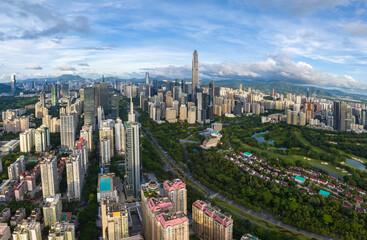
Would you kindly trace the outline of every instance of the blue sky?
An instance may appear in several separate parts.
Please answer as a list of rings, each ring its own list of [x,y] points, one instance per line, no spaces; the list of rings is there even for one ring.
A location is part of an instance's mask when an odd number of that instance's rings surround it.
[[[344,88],[367,89],[367,16],[366,1],[330,0],[272,0],[186,1],[138,0],[73,1],[35,0],[30,1],[16,0],[0,0],[0,82],[9,81],[11,74],[16,73],[19,79],[54,76],[62,74],[78,74],[85,77],[97,78],[102,74],[123,77],[142,77],[147,69],[153,77],[159,75],[174,78],[191,78],[191,53],[196,49],[199,53],[200,69],[200,77],[211,79],[232,79],[243,78],[284,80],[290,82]]]

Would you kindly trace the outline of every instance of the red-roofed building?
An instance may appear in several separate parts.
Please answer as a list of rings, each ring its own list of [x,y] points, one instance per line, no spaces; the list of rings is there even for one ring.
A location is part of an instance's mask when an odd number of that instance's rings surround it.
[[[343,206],[348,208],[352,208],[353,206],[353,205],[345,201],[344,203],[343,201]]]

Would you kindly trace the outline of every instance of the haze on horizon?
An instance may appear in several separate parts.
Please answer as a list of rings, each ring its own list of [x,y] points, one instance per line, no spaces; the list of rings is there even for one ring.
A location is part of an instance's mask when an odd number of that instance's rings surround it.
[[[31,2],[23,0],[2,0],[0,7],[0,82],[9,82],[11,74],[15,73],[20,80],[28,78],[57,76],[63,74],[77,74],[84,77],[97,78],[103,75],[127,78],[134,77],[143,78],[146,70],[150,72],[150,76],[163,76],[171,78],[191,78],[191,53],[197,48],[199,54],[200,78],[215,79],[253,79],[282,80],[293,83],[333,87],[341,89],[367,89],[367,21],[366,0],[314,0],[305,2],[301,0],[281,0],[276,3],[270,0],[188,1],[134,0],[74,1],[35,0]]]

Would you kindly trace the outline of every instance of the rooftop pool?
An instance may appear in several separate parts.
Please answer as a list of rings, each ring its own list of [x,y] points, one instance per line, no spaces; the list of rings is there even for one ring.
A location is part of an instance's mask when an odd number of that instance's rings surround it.
[[[110,191],[111,189],[111,187],[110,178],[103,178],[101,179],[100,180],[100,191]]]

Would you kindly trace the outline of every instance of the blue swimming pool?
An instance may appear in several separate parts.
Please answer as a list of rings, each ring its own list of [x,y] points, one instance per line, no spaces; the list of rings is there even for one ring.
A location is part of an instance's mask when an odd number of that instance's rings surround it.
[[[100,179],[100,191],[109,191],[111,190],[111,186],[110,179],[108,178],[104,178]]]

